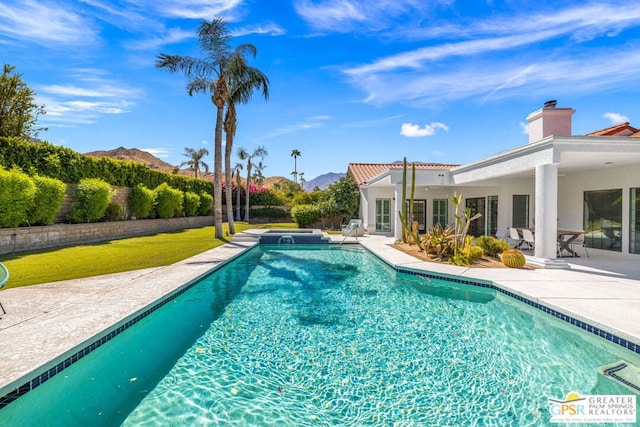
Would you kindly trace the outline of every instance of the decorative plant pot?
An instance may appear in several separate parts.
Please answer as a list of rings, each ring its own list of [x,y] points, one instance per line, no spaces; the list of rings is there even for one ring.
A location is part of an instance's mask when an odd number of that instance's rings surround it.
[[[526,262],[524,254],[520,250],[516,249],[508,249],[503,252],[501,256],[502,263],[506,266],[512,268],[520,268],[524,266]]]

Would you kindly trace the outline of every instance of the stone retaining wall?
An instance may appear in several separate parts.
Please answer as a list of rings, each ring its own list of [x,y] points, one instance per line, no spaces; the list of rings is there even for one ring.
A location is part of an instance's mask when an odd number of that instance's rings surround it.
[[[202,216],[200,217],[187,217],[166,219],[135,220],[81,224],[56,224],[48,226],[40,226],[0,229],[0,254],[19,252],[97,242],[179,230],[213,225],[213,216]]]

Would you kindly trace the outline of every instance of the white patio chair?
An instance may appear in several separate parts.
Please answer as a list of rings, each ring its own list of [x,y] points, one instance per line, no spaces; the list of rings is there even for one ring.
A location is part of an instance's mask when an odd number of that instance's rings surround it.
[[[513,241],[514,241],[513,247],[517,249],[522,245],[523,241],[522,236],[521,238],[517,229],[512,227],[513,228],[509,228],[509,238]]]
[[[527,245],[531,254],[535,253],[534,252],[535,246],[535,241],[534,236],[531,230],[525,229],[523,229],[522,232],[523,239],[523,243]]]
[[[589,255],[587,249],[585,245],[585,239],[584,234],[581,234],[573,240],[569,245],[570,246],[572,251],[576,252],[576,248],[580,246],[584,249],[586,256],[589,257]]]

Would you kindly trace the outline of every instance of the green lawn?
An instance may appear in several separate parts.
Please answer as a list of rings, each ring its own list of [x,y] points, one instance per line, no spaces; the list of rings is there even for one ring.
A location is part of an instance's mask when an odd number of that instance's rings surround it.
[[[0,260],[10,272],[10,278],[4,288],[12,288],[56,281],[80,278],[168,265],[230,242],[228,237],[223,240],[214,239],[214,226],[208,227],[152,235],[78,246],[12,254],[0,255]],[[249,224],[242,222],[236,224],[236,233],[251,228],[298,228],[295,223]],[[226,236],[227,224],[224,224],[224,235]]]

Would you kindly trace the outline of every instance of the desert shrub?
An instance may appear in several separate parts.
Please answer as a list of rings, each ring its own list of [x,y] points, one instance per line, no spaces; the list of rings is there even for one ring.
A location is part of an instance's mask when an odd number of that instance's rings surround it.
[[[76,189],[74,196],[74,201],[67,216],[67,220],[73,223],[95,222],[104,218],[107,209],[111,200],[113,192],[110,185],[101,179],[89,178],[81,180]]]
[[[48,225],[53,224],[56,216],[61,207],[65,197],[66,188],[66,184],[59,180],[43,176],[35,175],[32,178],[36,186],[36,191],[34,199],[34,204],[29,213],[29,224]]]
[[[461,251],[458,252],[451,255],[447,258],[447,261],[455,265],[460,266],[468,266],[471,264],[470,257],[465,253]]]
[[[163,183],[155,188],[156,198],[156,213],[159,218],[171,218],[180,216],[183,211],[183,192],[171,187],[167,183]]]
[[[122,206],[115,202],[110,202],[106,210],[105,215],[103,219],[105,221],[123,221],[127,219],[127,214],[126,209]]]
[[[321,215],[320,211],[318,207],[313,205],[299,205],[291,208],[291,216],[293,220],[297,223],[298,227],[302,228],[309,227],[318,221]]]
[[[200,198],[197,215],[204,216],[211,215],[212,211],[213,203],[213,198],[210,194],[206,193],[199,193]]]
[[[453,228],[450,226],[444,227],[439,224],[436,224],[421,237],[421,246],[423,247],[427,254],[438,256],[440,258],[448,257],[453,251]]]
[[[474,245],[470,247],[469,254],[469,258],[472,262],[479,259],[484,255],[484,251],[482,247]]]
[[[132,216],[134,216],[139,219],[149,218],[152,212],[156,197],[156,193],[142,184],[138,184],[131,190],[128,201]]]
[[[29,176],[17,169],[8,171],[0,167],[0,227],[7,227],[11,228],[16,227],[27,222],[29,213],[33,206],[37,188],[35,183]]]
[[[200,196],[193,192],[188,191],[184,193],[184,212],[186,216],[194,216],[197,214],[200,202]]]
[[[501,253],[509,248],[508,242],[502,239],[497,239],[491,236],[480,236],[475,239],[475,244],[483,249],[485,254],[489,256],[496,257]]]

